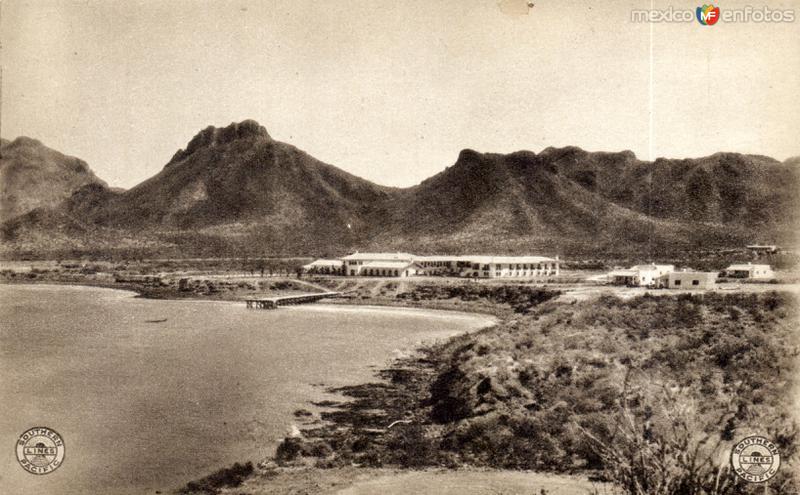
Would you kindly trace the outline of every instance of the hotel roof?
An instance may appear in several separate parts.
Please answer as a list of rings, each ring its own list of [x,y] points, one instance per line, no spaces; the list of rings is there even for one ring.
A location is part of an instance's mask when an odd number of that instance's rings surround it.
[[[414,265],[414,263],[409,261],[368,261],[363,264],[363,268],[392,269],[404,269],[410,266]]]
[[[432,256],[414,256],[414,259],[418,261],[432,262],[447,261],[458,261],[462,260],[463,256],[457,255],[448,256],[446,255],[436,255]]]
[[[507,264],[532,263],[553,262],[558,261],[553,258],[538,256],[461,256],[456,258],[460,261],[467,261],[475,263],[492,264]]]
[[[671,276],[684,275],[703,275],[717,277],[719,272],[710,272],[697,270],[687,269],[686,270],[676,271],[672,272],[662,275],[662,278]]]
[[[414,254],[398,252],[392,253],[361,253],[357,252],[343,257],[342,260],[382,261],[409,261],[417,257]]]
[[[668,264],[645,264],[641,265],[635,265],[630,269],[633,270],[643,271],[647,270],[651,271],[659,268],[666,269],[674,270],[674,265]]]
[[[392,253],[358,253],[358,252],[343,257],[342,260],[379,261],[410,261],[414,260],[423,261],[463,261],[467,262],[488,264],[492,263],[497,264],[507,264],[555,262],[557,260],[553,258],[538,256],[494,256],[472,255],[453,255],[419,256],[409,253],[398,252]]]
[[[336,259],[318,259],[314,261],[302,266],[306,267],[329,266],[341,266],[343,261]]]

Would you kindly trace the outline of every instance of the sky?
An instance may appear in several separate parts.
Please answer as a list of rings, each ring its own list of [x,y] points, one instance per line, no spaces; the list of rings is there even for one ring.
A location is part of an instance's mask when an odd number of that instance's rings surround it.
[[[0,63],[3,68],[0,135],[9,140],[21,135],[37,138],[47,146],[82,159],[109,185],[128,188],[157,173],[201,129],[254,118],[276,139],[293,144],[321,160],[375,182],[393,186],[411,186],[453,164],[462,148],[504,153],[524,149],[538,152],[547,147],[574,145],[593,151],[633,150],[640,159],[696,157],[723,151],[763,154],[782,160],[800,154],[800,20],[793,23],[650,23],[632,22],[631,9],[695,9],[698,4],[682,0],[606,1],[534,0],[531,8],[523,0],[203,1],[102,1],[2,0],[0,7]],[[800,2],[721,1],[720,9],[759,7],[800,10]]]

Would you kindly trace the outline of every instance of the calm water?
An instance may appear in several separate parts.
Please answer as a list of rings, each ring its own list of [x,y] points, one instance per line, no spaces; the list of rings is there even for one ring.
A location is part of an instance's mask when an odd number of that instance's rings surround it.
[[[0,493],[70,494],[75,493],[148,493],[169,489],[235,461],[259,460],[270,454],[294,420],[292,412],[325,395],[322,388],[371,380],[376,367],[387,364],[395,354],[409,350],[416,344],[479,328],[490,323],[487,318],[457,313],[312,305],[269,311],[246,310],[243,304],[222,302],[158,301],[133,298],[129,292],[81,287],[0,285]],[[46,476],[32,476],[18,467],[13,447],[18,435],[31,426],[49,426],[65,438],[66,458],[60,469]],[[146,323],[146,319],[165,319],[164,323]]]

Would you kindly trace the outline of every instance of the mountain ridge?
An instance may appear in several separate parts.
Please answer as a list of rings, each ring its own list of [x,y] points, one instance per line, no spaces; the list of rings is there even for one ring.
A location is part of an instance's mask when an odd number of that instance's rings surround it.
[[[104,250],[113,247],[115,236],[133,240],[125,246],[141,244],[177,253],[212,254],[255,252],[306,254],[331,254],[351,249],[411,249],[432,252],[478,251],[527,252],[538,250],[554,252],[613,251],[622,249],[675,250],[769,240],[773,243],[793,243],[798,222],[798,160],[781,162],[765,156],[720,152],[702,158],[639,160],[632,151],[590,152],[575,146],[546,148],[539,153],[523,150],[506,154],[479,152],[465,147],[451,166],[411,187],[395,188],[378,185],[318,160],[290,144],[274,140],[260,123],[250,120],[220,128],[210,126],[197,133],[158,173],[125,192],[113,191],[104,184],[86,184],[63,202],[59,212],[42,210],[3,224],[2,243],[12,250],[35,250],[36,231],[64,231],[65,247],[72,232],[82,239],[75,244],[90,245],[95,237]]]

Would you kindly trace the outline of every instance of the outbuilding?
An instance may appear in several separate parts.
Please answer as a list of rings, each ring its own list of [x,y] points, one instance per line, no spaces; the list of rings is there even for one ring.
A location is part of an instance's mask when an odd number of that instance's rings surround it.
[[[608,274],[609,281],[615,285],[619,285],[649,287],[656,286],[660,277],[675,270],[674,265],[658,264],[651,263],[644,265],[636,265],[628,269],[614,271]]]
[[[746,248],[756,254],[774,254],[779,252],[779,249],[777,245],[747,245]]]
[[[767,280],[774,279],[775,275],[770,265],[746,263],[747,264],[733,264],[724,270],[724,276],[728,278]]]
[[[711,272],[688,271],[668,272],[661,276],[658,281],[658,286],[663,288],[674,289],[703,290],[715,289],[716,285],[717,273]]]

